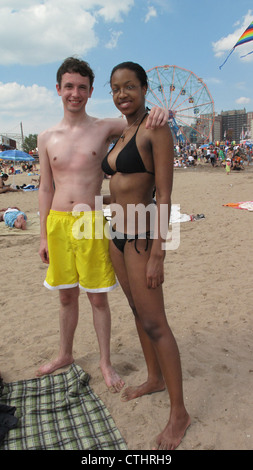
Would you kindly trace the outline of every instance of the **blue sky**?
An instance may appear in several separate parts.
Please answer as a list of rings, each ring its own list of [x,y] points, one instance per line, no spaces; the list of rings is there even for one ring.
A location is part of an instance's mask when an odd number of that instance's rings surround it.
[[[55,88],[57,70],[62,61],[70,55],[75,55],[89,62],[95,73],[95,83],[94,92],[87,108],[89,114],[100,117],[118,116],[118,112],[113,105],[109,90],[108,80],[113,66],[125,60],[131,60],[139,63],[147,70],[157,66],[175,65],[193,72],[205,82],[214,101],[215,111],[246,108],[247,111],[253,111],[253,54],[244,59],[239,58],[244,53],[253,50],[253,41],[244,46],[238,47],[221,70],[219,68],[233,46],[253,19],[253,7],[252,0],[152,0],[126,0],[122,1],[108,0],[1,0],[0,5],[1,28],[0,35],[0,135],[4,133],[19,133],[21,121],[25,135],[38,133],[59,121],[62,116],[62,105]]]

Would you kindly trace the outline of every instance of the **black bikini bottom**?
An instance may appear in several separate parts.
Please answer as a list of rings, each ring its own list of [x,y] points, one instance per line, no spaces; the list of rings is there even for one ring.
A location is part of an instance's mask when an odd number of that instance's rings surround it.
[[[140,252],[137,248],[137,243],[138,239],[145,239],[146,241],[146,245],[145,250],[146,252],[148,248],[148,244],[149,240],[153,238],[152,236],[152,232],[149,231],[144,234],[139,234],[131,235],[119,232],[117,232],[112,226],[111,229],[111,238],[116,247],[117,247],[123,254],[125,245],[128,241],[128,243],[134,242],[135,244],[135,249],[137,253],[141,253]]]

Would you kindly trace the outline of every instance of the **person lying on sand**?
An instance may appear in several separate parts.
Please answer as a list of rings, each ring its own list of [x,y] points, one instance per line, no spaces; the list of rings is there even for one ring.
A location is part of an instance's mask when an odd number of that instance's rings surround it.
[[[10,227],[14,227],[20,229],[25,230],[26,228],[27,215],[17,207],[9,207],[11,208],[0,209],[0,222],[4,221],[6,225]]]

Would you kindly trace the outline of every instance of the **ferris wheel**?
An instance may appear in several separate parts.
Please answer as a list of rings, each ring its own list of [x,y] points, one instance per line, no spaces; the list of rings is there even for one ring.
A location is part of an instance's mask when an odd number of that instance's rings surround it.
[[[146,100],[147,104],[152,106],[156,105],[169,109],[169,124],[173,132],[175,140],[178,144],[191,142],[199,144],[212,141],[212,132],[215,116],[214,103],[210,93],[204,81],[192,72],[183,68],[176,66],[164,65],[166,66],[157,66],[147,71],[149,85]]]

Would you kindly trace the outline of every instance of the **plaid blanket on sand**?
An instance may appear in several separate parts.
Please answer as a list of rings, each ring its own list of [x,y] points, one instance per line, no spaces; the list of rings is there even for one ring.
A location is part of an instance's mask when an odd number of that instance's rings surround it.
[[[89,376],[78,366],[73,364],[67,372],[56,375],[50,375],[40,378],[21,381],[5,384],[0,399],[1,404],[17,407],[15,415],[18,419],[17,427],[8,431],[1,445],[0,450],[127,450],[126,444],[107,409],[102,402],[89,386]]]

